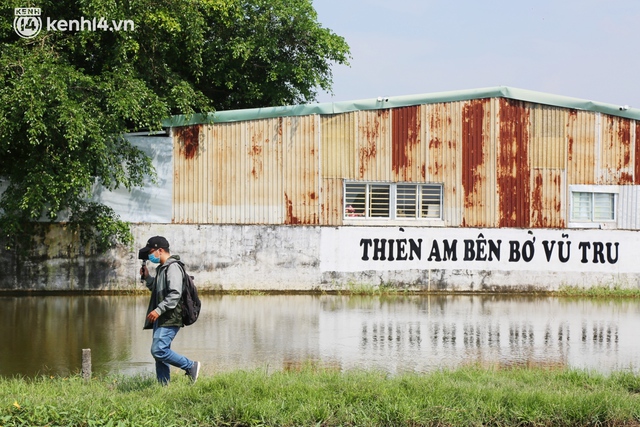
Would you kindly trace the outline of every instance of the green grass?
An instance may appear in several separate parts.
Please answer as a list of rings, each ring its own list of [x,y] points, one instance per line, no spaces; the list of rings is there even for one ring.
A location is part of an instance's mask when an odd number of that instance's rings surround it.
[[[338,289],[336,293],[340,294],[351,295],[366,296],[399,295],[406,295],[414,293],[405,288],[390,284],[384,283],[377,285],[366,284],[349,281],[342,289]]]
[[[640,288],[630,288],[615,284],[611,285],[600,285],[587,288],[584,288],[576,286],[562,286],[557,292],[553,293],[558,296],[575,297],[604,298],[640,298]]]
[[[159,425],[166,426],[612,426],[617,425],[640,426],[640,377],[630,373],[598,374],[581,371],[518,368],[501,370],[467,367],[452,371],[389,376],[379,372],[350,371],[346,372],[307,365],[298,369],[268,373],[263,370],[230,372],[203,377],[193,386],[181,375],[176,375],[169,387],[161,387],[149,376],[97,378],[87,382],[76,376],[70,378],[0,379],[0,426],[26,425],[119,426]]]

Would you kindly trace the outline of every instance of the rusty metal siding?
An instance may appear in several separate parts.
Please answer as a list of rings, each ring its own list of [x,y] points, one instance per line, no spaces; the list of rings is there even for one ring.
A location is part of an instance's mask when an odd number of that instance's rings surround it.
[[[173,223],[282,223],[284,216],[284,205],[282,191],[282,154],[281,127],[279,118],[249,122],[229,123],[202,127],[199,133],[199,144],[196,150],[183,142],[180,132],[176,132],[174,148],[174,196]]]
[[[640,221],[636,213],[640,181],[640,122],[602,114],[498,98],[489,98],[321,116],[310,115],[174,128],[174,178],[173,221],[177,223],[294,224],[343,225],[343,185],[345,179],[397,182],[426,182],[443,183],[443,220],[445,226],[566,228],[568,220],[568,188],[574,184],[621,185],[618,201],[619,227],[637,229]]]
[[[357,178],[356,167],[357,163],[356,138],[356,123],[357,117],[355,113],[345,113],[320,117],[320,142],[322,179],[320,189],[320,212],[319,225],[342,225],[343,219],[342,207],[343,203],[343,183],[346,178],[352,180]]]
[[[193,199],[193,194],[200,194],[203,186],[202,183],[193,178],[203,160],[202,156],[205,136],[203,130],[203,125],[193,125],[175,129],[173,150],[174,166],[173,210],[172,217],[172,222],[194,222],[201,219],[199,202]]]
[[[542,228],[561,228],[565,226],[566,186],[565,177],[567,150],[567,127],[568,113],[566,109],[537,104],[527,104],[530,122],[529,143],[532,173],[531,188],[530,226]]]
[[[319,134],[317,130],[320,126],[318,115],[310,116],[288,117],[283,118],[284,160],[283,166],[284,184],[285,224],[318,224],[320,207],[319,202],[320,195],[319,178]]]
[[[239,201],[234,190],[240,187],[242,177],[245,173],[240,171],[240,165],[244,164],[241,160],[243,150],[236,148],[244,145],[245,132],[245,126],[238,124],[225,124],[216,126],[208,125],[207,140],[207,151],[210,158],[210,164],[212,180],[207,201],[209,205],[207,210],[208,222],[215,223],[231,223],[235,218],[231,206],[237,206]],[[176,169],[181,165],[177,164]]]
[[[357,179],[372,181],[389,181],[392,179],[391,160],[391,141],[390,110],[386,109],[384,110],[362,111],[357,112],[357,133],[356,137],[357,161]]]
[[[566,221],[564,217],[566,199],[564,177],[564,170],[553,168],[534,168],[532,171],[533,177],[532,181],[531,208],[531,216],[530,227],[537,228],[562,228],[566,226]]]
[[[600,148],[599,157],[600,163],[596,183],[603,185],[621,185],[633,183],[633,172],[631,158],[631,120],[606,115],[602,115],[602,119],[600,129]]]
[[[573,110],[568,110],[567,127],[567,185],[578,184],[595,184],[596,170],[596,141],[597,143],[596,133],[597,125],[599,121],[599,117],[598,113]]]
[[[537,168],[566,169],[567,117],[567,110],[562,108],[536,104],[526,104],[530,110],[530,120],[531,124],[530,133],[531,167]]]
[[[356,116],[354,112],[325,116],[320,117],[321,127],[321,156],[322,178],[333,178],[356,179]]]
[[[426,104],[423,109],[424,120],[423,118],[425,136],[423,140],[428,141],[427,146],[425,180],[428,182],[443,183],[443,218],[447,226],[461,226],[464,210],[464,194],[462,182],[462,151],[461,147],[463,102]]]
[[[529,158],[529,110],[523,102],[504,99],[500,99],[500,128],[499,132],[497,176],[499,199],[499,227],[528,227],[530,220],[530,200],[531,176]]]
[[[245,224],[269,224],[281,222],[284,217],[284,203],[283,192],[284,182],[282,174],[284,152],[283,129],[282,119],[276,118],[245,122],[246,130],[245,144],[240,144],[239,154],[240,168],[243,172],[237,180],[238,187],[231,189],[237,196],[240,205],[232,205],[236,211],[235,215],[237,220],[233,222]]]
[[[463,108],[462,127],[462,185],[464,192],[464,209],[463,226],[474,227],[495,227],[495,157],[496,151],[495,140],[492,136],[493,132],[494,115],[492,113],[492,101],[488,99],[480,99],[466,102]]]
[[[212,209],[212,223],[242,223],[244,219],[240,213],[244,211],[246,195],[246,187],[244,183],[247,173],[246,155],[247,137],[247,123],[231,123],[223,125],[214,125],[209,142],[209,148],[214,154],[213,167],[216,179],[211,201]]]
[[[338,226],[343,224],[343,179],[337,178],[324,178],[322,181],[320,203],[320,225],[333,225]]]
[[[413,182],[424,181],[426,172],[425,155],[425,149],[422,142],[423,141],[421,125],[421,110],[420,106],[413,106],[392,109],[392,162],[393,180],[403,182]]]

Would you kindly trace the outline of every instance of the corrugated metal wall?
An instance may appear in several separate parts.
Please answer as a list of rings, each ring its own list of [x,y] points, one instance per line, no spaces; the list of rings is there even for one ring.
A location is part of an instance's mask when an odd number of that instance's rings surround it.
[[[390,110],[359,111],[357,116],[356,149],[357,156],[356,161],[356,176],[349,179],[356,179],[370,181],[392,181],[392,176],[391,117]]]
[[[321,137],[321,168],[322,174],[320,194],[320,223],[337,225],[342,223],[343,212],[342,208],[343,200],[343,179],[356,179],[357,162],[356,149],[356,113],[341,114],[324,116],[320,117],[321,125],[320,133]]]
[[[200,128],[198,143],[188,140],[189,136],[176,132],[174,150],[174,194],[173,223],[197,223],[272,224],[283,223],[285,219],[282,126],[281,118],[246,122],[201,126],[193,126]],[[197,147],[189,152],[185,147]]]
[[[318,224],[320,215],[319,199],[320,195],[319,162],[319,116],[303,116],[283,118],[283,143],[284,163],[281,169],[284,177],[285,224]]]
[[[462,182],[463,170],[462,130],[464,102],[451,102],[426,105],[422,108],[424,117],[422,122],[425,126],[426,135],[424,140],[428,141],[426,156],[426,167],[425,182],[446,183],[443,188],[443,218],[447,226],[460,226],[463,220],[464,208],[464,191]]]
[[[568,186],[576,184],[617,185],[640,185],[640,122],[599,113],[535,104],[503,98],[490,98],[318,116],[312,115],[176,128],[174,134],[174,190],[173,221],[179,223],[298,224],[342,225],[343,180],[444,183],[443,217],[445,226],[483,227],[562,228],[568,224]],[[637,211],[638,190],[632,186],[619,194],[619,227],[636,229],[640,227]]]
[[[468,227],[491,227],[496,225],[496,166],[495,121],[495,110],[490,99],[480,99],[465,102],[462,111],[462,125],[461,140],[462,160],[462,183],[464,210],[462,225]]]
[[[631,159],[631,121],[610,116],[602,116],[600,152],[600,170],[597,178],[597,182],[602,184],[613,183],[621,185],[633,183],[633,169]]]
[[[420,106],[411,106],[409,107],[396,108],[392,110],[392,153],[391,158],[393,177],[393,181],[406,182],[411,182],[424,181],[426,173],[426,158],[425,154],[427,151],[421,125],[422,116]]]
[[[529,114],[530,130],[529,130],[531,173],[530,183],[531,187],[530,226],[544,228],[561,228],[565,226],[564,214],[563,210],[566,204],[566,189],[567,121],[567,109],[534,104],[529,104]]]

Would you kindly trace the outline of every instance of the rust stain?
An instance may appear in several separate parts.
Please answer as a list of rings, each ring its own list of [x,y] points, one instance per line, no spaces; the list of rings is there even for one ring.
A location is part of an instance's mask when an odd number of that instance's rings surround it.
[[[423,180],[427,179],[425,172],[429,173],[431,179],[436,179],[440,178],[442,163],[444,143],[442,136],[444,134],[443,123],[443,116],[442,107],[435,107],[428,110],[429,114],[429,133],[430,137],[427,148],[427,155],[428,169],[421,174]],[[449,148],[451,149],[452,142],[449,140]],[[450,124],[450,118],[448,115],[447,120]],[[448,125],[448,129],[452,128]]]
[[[602,155],[606,160],[604,163],[603,172],[610,177],[605,179],[611,183],[620,185],[633,183],[633,176],[628,172],[631,166],[631,120],[615,117],[607,116],[604,128],[605,135],[602,136],[608,143]]]
[[[408,180],[411,174],[408,169],[411,167],[413,160],[413,150],[419,141],[420,115],[420,106],[409,106],[411,107],[393,108],[392,113],[392,170],[400,180]]]
[[[618,132],[618,136],[622,144],[626,146],[630,146],[631,138],[631,121],[627,119],[619,119],[620,123]]]
[[[359,152],[360,162],[360,177],[364,177],[366,166],[365,166],[368,161],[375,159],[377,152],[377,146],[375,140],[368,140],[366,146],[360,148]]]
[[[618,136],[623,149],[623,155],[621,169],[629,170],[631,163],[631,121],[627,119],[620,119],[619,125]],[[629,184],[633,183],[633,176],[629,173],[622,173],[620,177],[620,184]]]
[[[562,202],[561,197],[563,185],[561,176],[556,175],[553,180],[554,187],[553,210],[553,218],[548,227],[562,228],[566,228],[562,207]]]
[[[429,124],[431,129],[438,129],[441,127],[441,123],[442,121],[439,109],[434,108],[430,117],[430,119]]]
[[[564,227],[564,222],[561,208],[562,208],[561,196],[562,192],[562,179],[558,172],[545,169],[547,170],[536,170],[534,180],[534,186],[531,197],[531,208],[532,212],[531,227],[542,228],[560,228]]]
[[[568,140],[568,160],[570,163],[573,159],[574,144],[574,140],[573,136],[570,136]]]
[[[377,116],[372,120],[367,119],[361,130],[364,136],[365,141],[365,145],[359,148],[359,166],[360,178],[363,178],[367,169],[367,165],[376,158],[377,152],[377,142],[379,138],[381,125],[380,121],[381,111],[378,111]]]
[[[529,136],[528,132],[529,120],[529,110],[525,107],[523,102],[502,98],[500,104],[499,121],[500,125],[499,134],[499,149],[497,177],[499,205],[499,227],[528,227],[530,220],[530,172],[528,159],[529,147]]]
[[[574,146],[574,140],[573,136],[569,130],[576,121],[578,117],[578,112],[574,109],[569,109],[568,114],[568,118],[566,126],[567,128],[567,133],[569,136],[568,141],[567,154],[568,162],[571,162],[573,160]]]
[[[439,161],[434,161],[432,165],[430,165],[429,170],[430,174],[433,176],[438,176],[439,173],[442,167],[442,166]],[[424,175],[423,173],[423,177],[425,177]]]
[[[180,144],[180,153],[187,159],[193,159],[197,153],[199,148],[201,125],[189,125],[191,126],[177,127],[174,131]]]
[[[629,173],[625,172],[622,172],[620,175],[620,180],[619,184],[621,185],[634,183],[633,182],[633,175]]]
[[[612,150],[614,147],[614,142],[615,138],[613,137],[614,133],[614,126],[615,128],[614,118],[611,116],[605,116],[606,118],[606,123],[604,127],[605,131],[607,134],[608,147],[605,147],[609,150]]]
[[[484,179],[483,174],[484,157],[485,157],[483,142],[483,123],[486,105],[488,107],[489,99],[472,100],[464,106],[463,113],[462,138],[462,183],[464,191],[464,200],[465,208],[470,208],[474,207],[478,199],[476,194],[482,187]]]
[[[285,202],[285,209],[286,213],[285,224],[300,224],[301,220],[295,216],[294,217],[293,210],[293,204],[291,199],[289,198],[287,193],[284,194]]]
[[[251,147],[249,151],[249,155],[251,159],[252,164],[251,175],[256,179],[260,177],[262,173],[263,169],[263,160],[262,158],[263,148],[260,142],[262,138],[262,132],[258,133],[260,134],[252,135],[251,140]],[[268,142],[268,140],[265,141]]]
[[[537,174],[535,177],[534,188],[532,194],[531,207],[533,211],[533,215],[531,227],[545,227],[547,224],[547,219],[544,215],[543,191],[543,180],[541,175]]]
[[[554,214],[560,219],[556,225],[559,227],[564,227],[564,222],[562,214],[561,216],[562,209],[562,205],[560,197],[562,189],[562,180],[560,176],[556,175],[553,180],[555,193],[554,191],[555,198],[554,196]]]
[[[314,192],[310,192],[308,196],[310,198],[308,199],[315,200],[316,198],[316,193]]]

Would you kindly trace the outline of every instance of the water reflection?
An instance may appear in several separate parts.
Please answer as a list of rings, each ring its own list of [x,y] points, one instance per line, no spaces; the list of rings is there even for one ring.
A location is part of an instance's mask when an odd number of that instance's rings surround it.
[[[640,327],[640,302],[633,300],[579,300],[548,298],[473,296],[352,297],[331,295],[263,296],[207,296],[203,297],[203,311],[197,324],[183,329],[174,343],[174,348],[185,355],[203,361],[206,373],[238,369],[283,370],[310,360],[344,369],[380,369],[392,373],[407,371],[427,371],[467,364],[568,366],[606,372],[626,369],[637,370],[640,345],[635,333]],[[1,297],[0,330],[5,343],[0,352],[0,375],[69,374],[80,370],[82,348],[92,348],[94,372],[102,373],[128,373],[154,372],[149,350],[151,334],[141,329],[148,298],[125,296],[48,296],[44,297]]]

